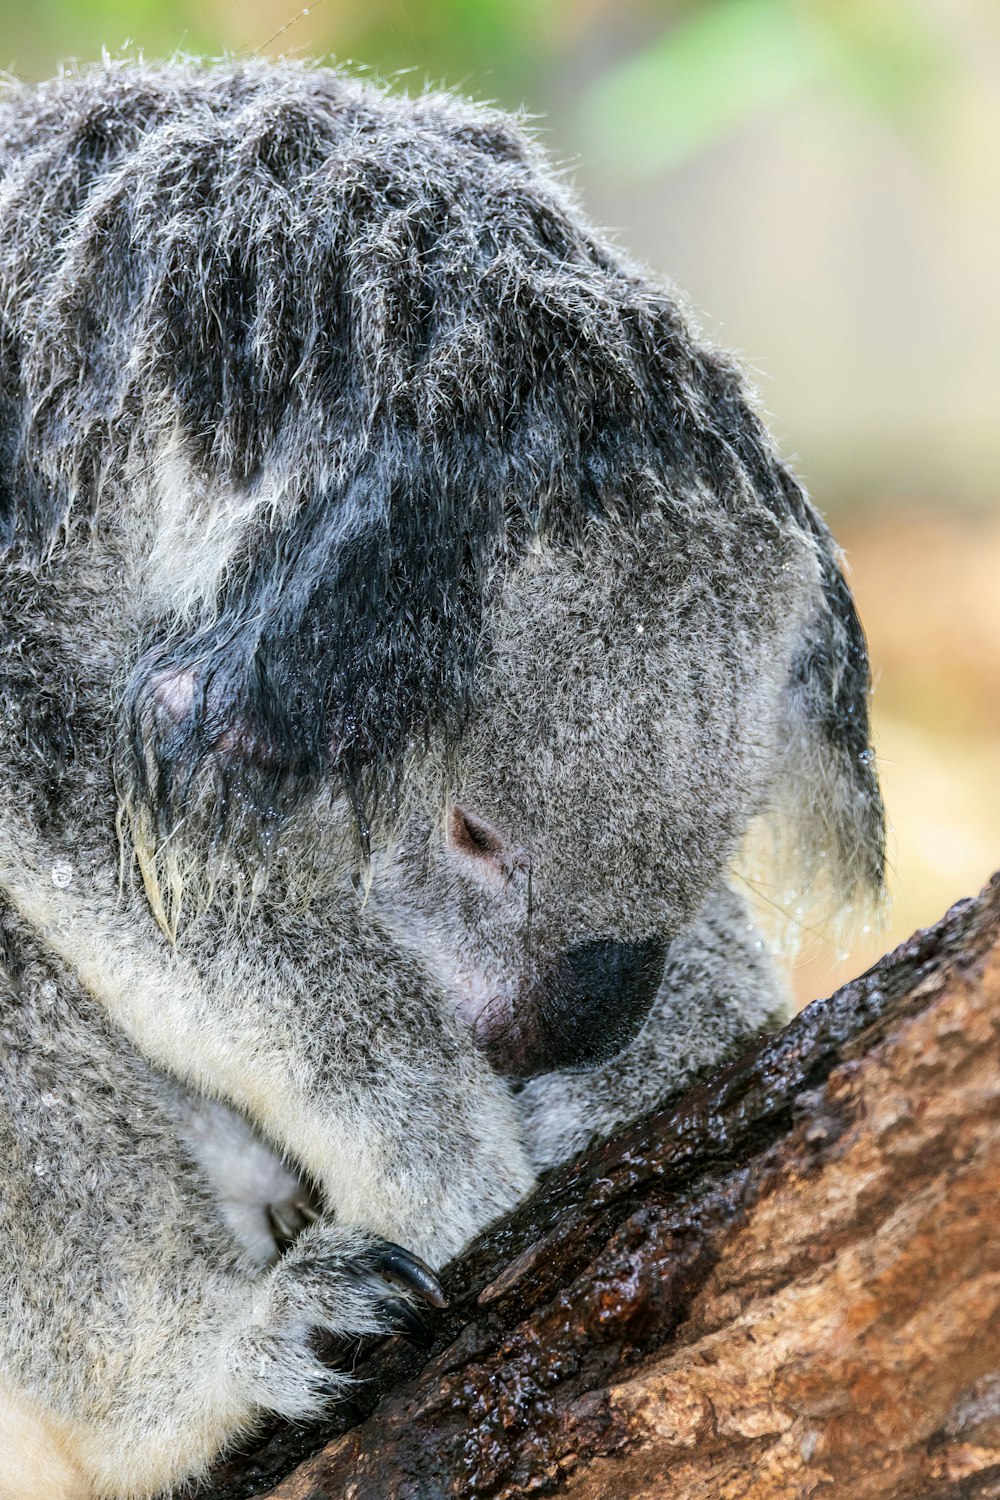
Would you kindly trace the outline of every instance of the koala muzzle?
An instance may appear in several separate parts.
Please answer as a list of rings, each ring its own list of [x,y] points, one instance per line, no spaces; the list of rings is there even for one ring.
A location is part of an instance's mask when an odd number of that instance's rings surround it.
[[[615,1057],[635,1038],[647,1017],[663,976],[668,942],[657,939],[638,943],[594,941],[571,948],[559,957],[543,980],[535,984],[518,1006],[513,1024],[485,1039],[485,1049],[494,1068],[507,1075],[525,1078],[554,1071],[588,1071]]]

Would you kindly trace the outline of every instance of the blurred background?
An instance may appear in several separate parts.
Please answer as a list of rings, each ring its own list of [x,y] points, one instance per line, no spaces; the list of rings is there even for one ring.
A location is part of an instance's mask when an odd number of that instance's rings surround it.
[[[892,908],[885,930],[861,932],[847,945],[809,938],[796,977],[801,999],[827,992],[913,928],[935,920],[953,900],[977,890],[1000,861],[1000,9],[995,0],[315,0],[302,11],[297,0],[35,0],[30,7],[3,0],[0,66],[30,79],[47,75],[64,59],[93,59],[108,51],[300,54],[359,66],[410,91],[438,83],[530,113],[548,146],[568,168],[590,213],[636,256],[683,287],[707,336],[738,351],[751,372],[774,429],[844,545],[874,658],[876,742],[891,822]]]

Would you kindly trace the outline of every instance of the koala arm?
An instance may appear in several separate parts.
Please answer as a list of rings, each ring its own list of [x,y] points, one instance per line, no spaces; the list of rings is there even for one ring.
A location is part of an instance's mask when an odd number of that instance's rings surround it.
[[[0,1274],[5,1309],[0,1324],[0,1407],[6,1440],[0,1447],[0,1494],[31,1500],[94,1500],[98,1497],[151,1496],[196,1472],[267,1410],[297,1421],[317,1415],[346,1381],[317,1360],[310,1343],[315,1328],[340,1336],[420,1329],[412,1308],[393,1282],[438,1301],[433,1278],[409,1257],[350,1224],[311,1224],[277,1266],[262,1268],[236,1243],[209,1182],[184,1144],[175,1088],[134,1052],[92,1001],[59,966],[33,960],[13,979],[0,970]]]
[[[315,1182],[339,1219],[406,1245],[439,1266],[489,1222],[512,1206],[534,1182],[522,1145],[519,1114],[509,1089],[477,1052],[448,1001],[418,962],[401,952],[368,912],[346,897],[294,912],[285,902],[261,903],[252,927],[202,972],[203,990],[213,995],[212,1013],[204,1020],[213,1051],[229,1035],[242,1039],[238,1057],[214,1085]]]
[[[534,1178],[525,1155],[516,1101],[463,1032],[451,1005],[416,960],[403,953],[348,888],[306,905],[261,896],[250,920],[237,924],[213,906],[172,954],[139,892],[85,891],[82,880],[55,892],[47,859],[30,830],[9,808],[0,842],[0,871],[21,914],[147,1059],[202,1096],[228,1101],[281,1156],[312,1179],[340,1220],[405,1245],[438,1266],[530,1189]]]
[[[787,991],[743,900],[726,885],[712,892],[694,921],[671,944],[661,987],[645,1025],[633,1044],[615,1060],[588,1073],[546,1075],[529,1081],[519,1095],[530,1158],[537,1172],[569,1159],[587,1145],[659,1106],[670,1096],[736,1054],[756,1033],[781,1026],[790,1014]]]

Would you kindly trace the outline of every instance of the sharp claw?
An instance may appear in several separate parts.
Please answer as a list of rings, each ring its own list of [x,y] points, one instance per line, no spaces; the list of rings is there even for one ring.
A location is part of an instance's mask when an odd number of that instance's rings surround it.
[[[269,1226],[279,1250],[287,1250],[295,1241],[304,1229],[322,1217],[321,1211],[308,1197],[304,1196],[288,1200],[278,1205],[272,1204],[266,1205],[266,1213]]]
[[[267,1205],[266,1212],[269,1226],[276,1242],[279,1247],[287,1247],[293,1242],[296,1236],[296,1232],[282,1213],[280,1209],[272,1205]]]
[[[426,1345],[432,1342],[433,1336],[427,1325],[416,1310],[400,1299],[388,1298],[381,1304],[399,1333],[409,1341],[419,1345]]]
[[[406,1287],[428,1304],[437,1308],[447,1307],[447,1299],[436,1275],[420,1258],[391,1242],[384,1242],[376,1252],[375,1261],[378,1274],[387,1280]]]

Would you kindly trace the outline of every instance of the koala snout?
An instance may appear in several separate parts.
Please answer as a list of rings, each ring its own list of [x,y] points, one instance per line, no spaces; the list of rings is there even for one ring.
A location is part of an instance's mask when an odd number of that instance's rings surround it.
[[[637,943],[595,941],[569,949],[557,964],[545,999],[539,1007],[539,1031],[543,1054],[541,1071],[590,1069],[616,1056],[634,1039],[647,1017],[664,972],[668,943],[656,939]]]
[[[552,965],[547,975],[523,995],[509,1024],[480,1037],[481,1043],[495,1069],[507,1075],[525,1078],[553,1071],[588,1071],[618,1055],[639,1034],[663,978],[668,942],[655,939],[643,942],[592,941],[567,950]]]

